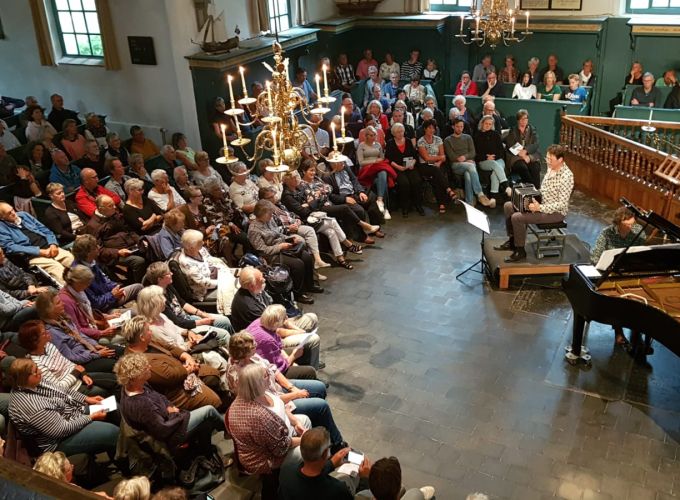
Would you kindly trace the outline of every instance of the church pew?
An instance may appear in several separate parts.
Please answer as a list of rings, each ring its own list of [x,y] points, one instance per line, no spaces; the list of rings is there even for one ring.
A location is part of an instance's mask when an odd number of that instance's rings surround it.
[[[632,94],[635,89],[641,87],[641,85],[626,85],[623,94],[623,105],[629,106],[632,98]],[[673,87],[656,87],[660,90],[662,97],[662,101],[658,107],[662,107],[671,91]]]
[[[676,123],[680,122],[680,110],[674,109],[656,108],[652,108],[640,106],[630,106],[618,105],[615,108],[613,117],[618,118],[627,119],[648,120],[650,116],[650,110],[652,113],[652,121],[663,121]]]

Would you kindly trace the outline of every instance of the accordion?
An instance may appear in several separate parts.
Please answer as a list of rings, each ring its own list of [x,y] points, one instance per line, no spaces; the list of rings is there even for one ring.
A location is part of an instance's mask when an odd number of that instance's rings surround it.
[[[541,192],[535,188],[533,184],[524,184],[521,183],[513,185],[511,198],[514,209],[521,213],[529,212],[528,206],[534,200],[540,203],[541,201]]]

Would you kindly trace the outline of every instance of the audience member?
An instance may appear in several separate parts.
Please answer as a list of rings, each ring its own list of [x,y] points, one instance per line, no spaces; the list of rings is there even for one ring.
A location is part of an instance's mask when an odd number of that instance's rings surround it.
[[[518,83],[515,84],[511,98],[528,100],[529,99],[537,99],[537,90],[536,86],[532,82],[532,75],[528,71],[521,74]]]
[[[95,170],[98,174],[105,175],[104,166],[105,159],[99,147],[98,143],[94,140],[87,140],[85,146],[85,154],[73,163],[82,169],[89,168]]]
[[[16,299],[21,300],[29,299],[48,290],[46,286],[39,286],[35,277],[31,274],[7,259],[3,249],[0,247],[0,289]]]
[[[625,79],[624,86],[629,85],[642,85],[643,81],[643,68],[642,64],[638,61],[634,61],[631,66],[629,74]]]
[[[113,500],[149,500],[151,497],[151,487],[149,479],[144,476],[136,476],[129,479],[124,479],[117,484],[113,492]]]
[[[422,79],[429,80],[434,83],[440,78],[440,72],[438,68],[434,59],[429,58],[426,63],[424,70],[423,68]]]
[[[482,109],[482,116],[492,116],[494,120],[494,129],[500,132],[509,128],[508,124],[505,118],[497,111],[494,99],[489,99],[484,102]]]
[[[66,191],[70,193],[80,187],[80,168],[70,163],[66,154],[61,150],[56,148],[50,151],[53,163],[50,171],[49,182],[58,183],[62,185]]]
[[[209,299],[216,300],[218,289],[218,274],[220,270],[229,271],[229,269],[223,261],[218,258],[212,257],[204,246],[202,233],[195,230],[187,230],[182,234],[181,241],[181,250],[177,258],[180,267],[188,282],[189,286],[197,300],[202,301]]]
[[[540,186],[540,169],[541,169],[538,134],[536,128],[529,123],[529,115],[526,110],[520,109],[516,114],[516,126],[510,130],[504,141],[507,148],[508,166],[510,172],[519,175],[522,183],[530,183],[536,186]],[[517,147],[518,144],[522,146],[520,150],[515,154],[510,150]]]
[[[504,92],[503,85],[498,82],[497,76],[494,71],[487,72],[486,82],[481,83],[479,87],[480,96],[484,97],[487,96],[500,97],[504,97]]]
[[[144,159],[142,155],[132,153],[129,158],[129,173],[132,178],[139,179],[151,185],[153,184],[151,177],[145,168]]]
[[[505,152],[501,136],[499,131],[495,130],[494,117],[487,114],[481,118],[476,132],[474,136],[474,143],[476,155],[475,158],[480,169],[491,172],[490,191],[492,196],[499,193],[499,189],[505,190],[506,194],[509,192],[508,181],[505,171],[505,164],[504,160]]]
[[[419,81],[421,77],[423,69],[423,63],[419,60],[420,54],[420,50],[416,48],[410,50],[409,59],[401,64],[400,71],[400,81],[411,81],[415,78]]]
[[[676,73],[674,69],[668,69],[663,73],[662,77],[657,79],[655,85],[658,87],[675,87],[678,83],[676,76]]]
[[[415,168],[418,152],[414,146],[413,142],[405,137],[406,128],[402,123],[397,122],[392,125],[391,130],[392,139],[388,141],[385,152],[385,156],[397,175],[396,182],[398,187],[399,201],[403,217],[408,217],[409,210],[413,208],[421,215],[426,215],[422,206],[422,179],[418,170]]]
[[[86,139],[96,141],[101,150],[105,150],[108,146],[107,142],[107,138],[109,131],[103,122],[103,118],[95,112],[90,112],[85,115],[86,125],[84,132]]]
[[[0,119],[0,143],[6,150],[10,150],[21,146],[21,144],[17,138],[9,129],[6,122]]]
[[[575,103],[583,103],[587,98],[588,93],[586,89],[580,85],[580,78],[578,74],[570,74],[568,79],[569,83],[569,87],[564,92],[564,98],[569,101]]]
[[[348,61],[347,53],[341,53],[338,57],[338,63],[335,70],[336,79],[342,91],[349,92],[355,83],[356,82],[354,68]]]
[[[558,66],[558,60],[557,55],[553,53],[548,56],[547,61],[547,66],[540,71],[539,76],[539,80],[544,81],[545,74],[550,71],[554,73],[557,85],[562,85],[565,80],[565,73],[563,69]]]
[[[86,139],[78,130],[76,121],[72,119],[68,119],[63,122],[62,131],[61,145],[71,160],[74,161],[78,160],[85,155],[85,149]]]
[[[492,63],[492,58],[491,54],[485,54],[482,58],[480,62],[473,69],[472,80],[476,82],[483,82],[487,81],[488,74],[492,72],[495,73],[496,71],[495,67]]]
[[[470,73],[467,70],[462,72],[461,77],[459,81],[456,86],[454,93],[457,97],[459,95],[463,96],[470,95],[474,96],[478,95],[477,83],[471,79]]]
[[[294,87],[295,87],[301,90],[303,96],[310,107],[313,107],[314,103],[318,100],[319,96],[315,93],[311,85],[307,79],[307,73],[306,69],[302,67],[298,67],[295,72],[295,79],[293,83]]]
[[[378,63],[373,57],[372,51],[369,47],[363,50],[363,58],[358,62],[356,70],[356,76],[358,80],[363,80],[369,78],[369,69],[372,67],[378,68]]]
[[[394,104],[396,101],[396,97],[400,89],[399,80],[399,73],[395,71],[389,74],[387,81],[383,84],[382,89],[382,93],[390,104]]]
[[[161,229],[154,238],[156,242],[155,248],[157,248],[158,256],[163,260],[169,259],[172,254],[181,248],[181,235],[185,228],[185,215],[179,208],[175,208],[168,211],[164,214],[164,222]]]
[[[444,153],[444,148],[442,139],[435,134],[437,125],[435,120],[431,119],[424,121],[422,126],[424,134],[417,142],[419,157],[419,170],[422,177],[431,179],[432,184],[436,200],[437,200],[439,213],[443,215],[446,211],[446,206],[449,200],[456,198],[455,192],[448,186],[448,181],[445,172],[446,157]]]
[[[186,167],[182,166],[178,166],[173,169],[173,177],[174,183],[178,191],[187,202],[188,203],[186,192],[189,189],[196,186],[194,182],[189,180],[189,176]]]
[[[580,86],[590,86],[594,90],[596,84],[597,78],[595,74],[593,74],[593,63],[591,59],[587,59],[583,62],[581,71],[578,74],[580,82]]]
[[[664,104],[664,108],[671,109],[680,109],[680,85],[675,85],[669,94]]]
[[[662,101],[662,95],[660,89],[655,86],[655,80],[653,74],[647,72],[643,74],[642,82],[642,86],[634,89],[633,90],[630,103],[631,106],[656,107],[661,107]]]
[[[63,98],[61,95],[54,93],[50,97],[52,108],[48,116],[48,120],[52,125],[55,131],[60,131],[65,120],[70,119],[75,120],[78,127],[82,123],[78,116],[78,112],[64,108],[64,103]],[[36,101],[34,105],[38,105]]]
[[[97,207],[95,201],[98,197],[103,195],[107,196],[113,200],[115,205],[120,206],[122,202],[120,197],[102,186],[98,183],[99,179],[96,171],[90,168],[85,168],[80,172],[81,180],[81,185],[75,195],[75,199],[78,210],[87,216],[88,218],[93,216]]]
[[[407,98],[413,109],[417,112],[421,110],[424,104],[424,101],[427,95],[427,90],[420,82],[420,78],[415,76],[410,81],[410,83],[406,84],[403,89],[406,94]]]
[[[539,58],[535,57],[531,57],[528,61],[527,66],[527,71],[532,76],[531,83],[537,86],[542,83],[542,79],[540,77],[539,66],[540,62]]]
[[[271,188],[275,194],[274,199],[277,204],[280,200],[283,190],[283,185],[279,174],[268,168],[269,167],[274,167],[274,162],[270,159],[263,159],[258,162],[259,177],[257,183],[260,191],[264,188]]]
[[[516,67],[516,60],[514,56],[508,53],[505,57],[505,65],[499,73],[498,77],[502,83],[517,83],[518,79],[518,71]]]
[[[368,68],[368,77],[365,82],[362,104],[363,107],[366,107],[369,102],[374,98],[374,89],[376,86],[379,90],[382,86],[383,82],[379,75],[377,66],[373,65]]]
[[[57,135],[57,130],[49,121],[44,118],[43,109],[37,105],[28,109],[28,116],[29,120],[25,130],[25,135],[28,141],[42,141],[45,133],[50,131],[53,135]],[[63,122],[58,124],[60,128]]]
[[[204,151],[198,151],[194,156],[196,167],[191,173],[191,178],[196,185],[200,188],[203,188],[208,179],[214,179],[222,184],[224,189],[228,189],[221,176],[210,164],[210,159],[208,154]]]
[[[144,132],[140,126],[135,125],[130,128],[131,141],[130,142],[130,153],[137,154],[141,154],[145,161],[160,154],[160,151],[157,145],[151,140],[146,138]]]
[[[121,139],[117,133],[113,132],[107,134],[106,138],[107,146],[105,150],[105,160],[108,160],[112,158],[116,158],[120,160],[123,165],[127,168],[129,164],[129,153],[122,145]]]
[[[473,114],[466,106],[466,100],[465,96],[461,95],[456,95],[453,100],[453,105],[458,109],[459,113],[459,117],[462,118],[471,129],[475,127],[475,119]]]
[[[396,457],[388,457],[377,460],[370,468],[368,479],[370,491],[365,490],[360,492],[356,495],[357,500],[372,497],[376,500],[397,500],[400,498],[403,500],[431,500],[435,494],[435,489],[431,486],[426,486],[419,488],[414,488],[407,490],[402,497],[402,473],[399,461]]]
[[[62,185],[58,183],[49,183],[46,188],[46,192],[52,203],[46,208],[43,217],[45,225],[54,233],[60,244],[65,245],[74,241],[77,233],[84,227],[83,214],[80,213],[78,208],[71,197],[67,199],[64,193],[64,189]]]
[[[115,194],[123,203],[127,197],[124,187],[125,182],[131,178],[125,174],[126,169],[122,161],[119,158],[111,157],[106,160],[105,169],[111,176],[104,186],[105,189]]]
[[[177,132],[172,135],[171,142],[173,148],[174,148],[177,159],[190,170],[194,170],[196,161],[195,159],[196,151],[189,146],[187,138],[182,132]],[[257,97],[257,94],[252,96]]]
[[[36,317],[36,311],[31,300],[27,299],[18,299],[3,290],[0,290],[0,330],[5,331],[16,331],[21,324]]]
[[[379,71],[380,77],[384,80],[392,80],[392,74],[396,73],[397,77],[397,84],[399,81],[400,65],[395,61],[391,52],[385,52],[385,61],[380,64]],[[389,94],[393,97],[394,97],[394,94]]]
[[[232,182],[229,188],[229,196],[238,209],[248,214],[252,213],[258,200],[259,187],[249,178],[249,171],[244,163],[238,162],[233,165],[230,169],[232,174]]]
[[[359,164],[358,180],[365,187],[369,189],[374,185],[376,189],[376,203],[385,220],[391,219],[389,212],[385,206],[385,200],[388,194],[388,187],[393,186],[396,178],[396,174],[389,164],[384,158],[384,152],[383,147],[376,141],[377,131],[373,126],[368,126],[365,130],[365,138],[359,145],[357,149],[357,160]]]
[[[156,169],[151,172],[151,178],[153,182],[153,186],[148,193],[148,199],[153,202],[164,212],[186,203],[182,197],[173,186],[170,185],[168,175],[166,171],[162,169]]]
[[[0,144],[0,185],[5,186],[15,183],[16,177],[16,170],[18,166],[16,160],[12,156],[8,154],[3,144]]]
[[[547,71],[544,75],[543,80],[543,84],[538,87],[537,99],[542,100],[549,100],[556,101],[561,99],[562,95],[562,90],[560,86],[556,84],[556,75],[551,71]]]

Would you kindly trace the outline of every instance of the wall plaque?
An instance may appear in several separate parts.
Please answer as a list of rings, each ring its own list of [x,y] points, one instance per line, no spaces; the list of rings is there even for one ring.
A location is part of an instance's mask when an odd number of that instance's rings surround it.
[[[157,65],[153,39],[154,38],[146,36],[128,36],[128,41],[131,60],[132,64],[149,65]]]

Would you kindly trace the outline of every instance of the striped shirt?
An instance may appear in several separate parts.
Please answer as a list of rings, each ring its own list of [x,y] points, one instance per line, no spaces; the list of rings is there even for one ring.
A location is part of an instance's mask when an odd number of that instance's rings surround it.
[[[45,347],[45,354],[41,355],[29,355],[40,370],[44,381],[49,383],[63,390],[71,389],[76,390],[80,387],[81,381],[72,374],[76,365],[63,356],[53,343],[48,342]]]
[[[65,391],[55,386],[42,381],[35,389],[18,388],[11,391],[9,403],[9,413],[10,419],[22,436],[34,438],[36,444],[41,451],[54,451],[62,440],[78,432],[92,421],[87,413],[87,406],[85,402],[85,395],[79,393],[75,390]]]

